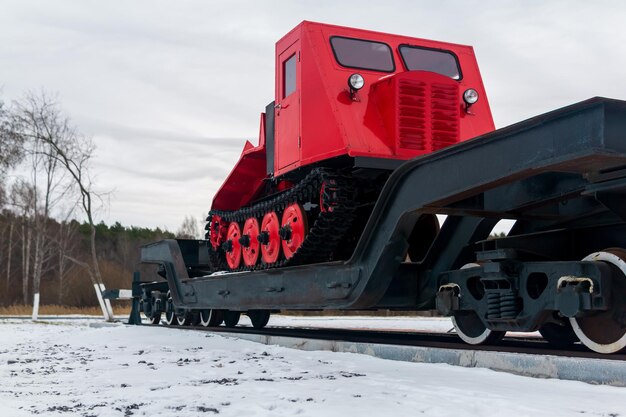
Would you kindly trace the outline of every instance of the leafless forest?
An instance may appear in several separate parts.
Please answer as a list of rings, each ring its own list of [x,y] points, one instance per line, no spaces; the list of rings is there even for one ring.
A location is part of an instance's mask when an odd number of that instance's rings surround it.
[[[98,216],[108,201],[107,190],[101,190],[92,180],[90,163],[97,150],[90,138],[83,135],[64,112],[56,98],[44,92],[26,94],[23,98],[9,103],[0,99],[0,306],[32,303],[34,293],[40,293],[41,304],[55,304],[81,307],[97,305],[93,284],[102,283],[108,288],[129,288],[132,272],[138,259],[138,249],[141,244],[175,235],[164,230],[124,226],[118,223],[109,226],[99,221]],[[186,237],[194,237],[197,233],[196,223],[187,217],[177,234]]]

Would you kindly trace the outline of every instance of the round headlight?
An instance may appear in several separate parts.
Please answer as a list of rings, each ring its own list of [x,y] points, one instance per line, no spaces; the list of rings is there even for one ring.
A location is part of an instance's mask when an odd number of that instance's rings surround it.
[[[364,85],[364,80],[363,78],[360,74],[356,73],[349,76],[348,83],[349,87],[354,90],[358,90],[362,88]]]
[[[466,90],[463,94],[463,98],[465,102],[469,105],[471,105],[477,102],[479,97],[478,92],[474,89],[471,88]]]

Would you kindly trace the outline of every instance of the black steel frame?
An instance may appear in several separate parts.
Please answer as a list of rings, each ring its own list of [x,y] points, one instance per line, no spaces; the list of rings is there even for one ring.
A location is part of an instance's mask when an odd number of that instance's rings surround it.
[[[394,171],[383,189],[351,258],[345,261],[241,273],[194,277],[197,272],[187,259],[194,258],[201,270],[205,241],[186,241],[183,252],[177,241],[168,239],[142,248],[141,263],[161,265],[176,307],[192,309],[210,308],[235,310],[268,309],[356,309],[383,308],[412,309],[433,308],[441,275],[474,260],[497,221],[503,218],[519,219],[509,237],[501,241],[517,242],[521,253],[532,253],[540,235],[565,236],[557,232],[613,225],[621,230],[626,216],[626,206],[619,197],[626,189],[626,102],[601,98],[592,99],[547,113],[428,155],[408,161]],[[449,216],[424,259],[417,262],[406,262],[408,239],[419,217],[426,213],[441,213]],[[157,282],[143,284],[145,291],[164,286]],[[572,251],[566,251],[566,257],[573,258]]]

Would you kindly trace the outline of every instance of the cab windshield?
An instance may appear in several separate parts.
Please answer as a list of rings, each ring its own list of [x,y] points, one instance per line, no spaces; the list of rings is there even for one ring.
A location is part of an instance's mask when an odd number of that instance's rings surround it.
[[[395,66],[391,49],[387,44],[380,42],[349,38],[335,36],[330,39],[331,46],[336,59],[339,64],[344,67],[385,72],[394,72]]]
[[[405,45],[400,45],[399,50],[405,65],[408,70],[421,70],[434,72],[451,78],[457,80],[461,80],[461,73],[456,56],[450,52],[441,50]]]

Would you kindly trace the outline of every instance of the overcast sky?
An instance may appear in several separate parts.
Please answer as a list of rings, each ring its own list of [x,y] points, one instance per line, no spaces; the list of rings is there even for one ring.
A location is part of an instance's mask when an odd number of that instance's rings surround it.
[[[93,137],[97,147],[94,169],[100,190],[113,190],[108,210],[101,215],[105,222],[177,229],[186,214],[198,217],[209,210],[212,196],[236,161],[246,138],[257,144],[259,114],[274,97],[274,43],[303,19],[471,45],[475,48],[497,128],[558,107],[598,95],[626,99],[626,3],[621,1],[322,1],[271,1],[41,0],[0,0],[0,97],[7,101],[21,96],[25,91],[43,88],[59,95],[62,105],[82,132]]]

